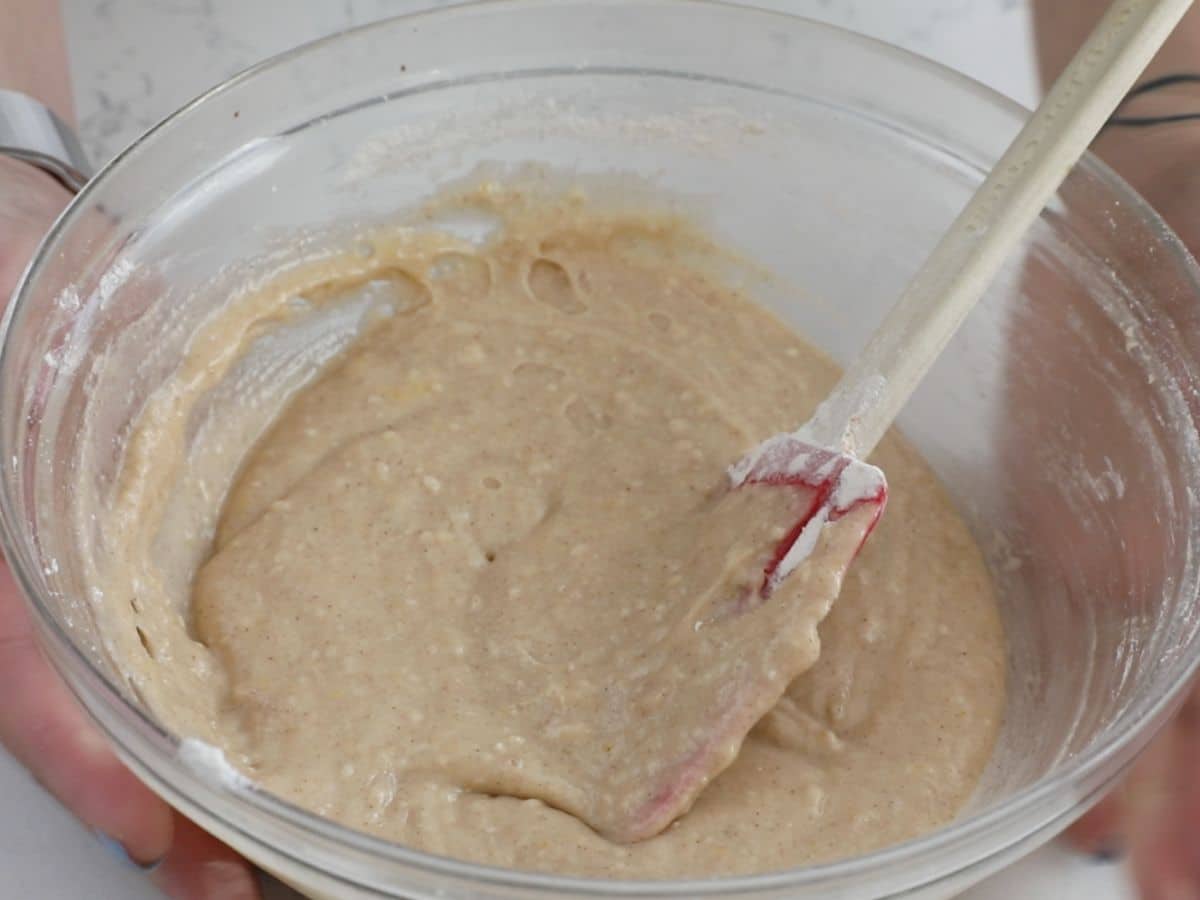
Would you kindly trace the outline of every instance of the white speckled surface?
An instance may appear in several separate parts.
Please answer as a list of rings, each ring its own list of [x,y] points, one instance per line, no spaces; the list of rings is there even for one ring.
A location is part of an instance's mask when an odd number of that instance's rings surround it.
[[[456,0],[63,0],[67,15],[69,42],[83,143],[96,162],[102,162],[164,116],[224,78],[272,54],[338,30],[409,11],[452,4]],[[1036,98],[1036,81],[1027,39],[1028,15],[1025,0],[906,0],[902,3],[876,0],[762,0],[749,4],[804,15],[866,33],[933,58],[989,84],[1030,106]]]
[[[353,25],[454,0],[105,0],[64,0],[82,137],[95,163],[103,162],[143,131],[183,103],[237,71],[281,50]],[[1027,0],[760,0],[756,5],[793,12],[847,27],[897,44],[957,68],[1030,106],[1038,92],[1028,38]],[[0,898],[43,900],[162,900],[140,874],[121,867],[43,793],[8,756],[0,754]],[[970,893],[972,900],[1123,900],[1132,896],[1123,869],[1083,860],[1061,848],[1050,847]],[[272,900],[292,896],[278,887],[270,887]]]

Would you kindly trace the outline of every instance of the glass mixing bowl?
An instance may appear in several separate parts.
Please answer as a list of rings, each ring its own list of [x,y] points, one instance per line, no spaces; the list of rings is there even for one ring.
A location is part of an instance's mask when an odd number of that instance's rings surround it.
[[[754,284],[759,299],[843,361],[855,351],[1023,121],[1021,109],[962,77],[884,45],[807,21],[749,9],[676,0],[515,0],[394,19],[318,42],[241,74],[166,121],[111,163],[74,202],[42,246],[10,308],[0,367],[0,484],[6,548],[52,662],[131,768],[173,805],[256,862],[315,897],[859,897],[951,895],[1057,833],[1110,785],[1170,714],[1200,657],[1197,557],[1200,443],[1197,434],[1200,285],[1196,265],[1152,211],[1096,159],[1081,164],[913,400],[898,423],[943,478],[989,556],[1009,636],[1011,699],[996,755],[970,808],[946,829],[867,856],[788,872],[701,882],[604,882],[494,869],[431,856],[358,834],[180,759],[178,739],[156,722],[105,656],[79,560],[83,541],[105,541],[70,519],[77,490],[108,491],[133,417],[177,365],[188,339],[238,278],[321,248],[338,228],[387,220],[479,166],[537,162],[590,179],[621,172],[651,183],[659,196],[776,276]],[[345,335],[334,322],[293,336],[302,350]]]

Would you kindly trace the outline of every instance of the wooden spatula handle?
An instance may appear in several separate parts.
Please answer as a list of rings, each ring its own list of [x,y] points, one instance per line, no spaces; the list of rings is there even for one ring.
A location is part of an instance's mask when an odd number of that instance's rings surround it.
[[[1115,2],[981,186],[951,226],[819,412],[802,432],[807,440],[822,446],[848,450],[863,459],[870,453],[1006,259],[1191,4],[1192,0],[1119,0]]]

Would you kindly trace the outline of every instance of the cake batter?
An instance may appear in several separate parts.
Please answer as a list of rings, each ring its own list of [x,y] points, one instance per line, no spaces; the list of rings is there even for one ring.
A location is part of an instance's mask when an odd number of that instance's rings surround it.
[[[730,601],[793,514],[785,491],[713,512],[726,467],[762,438],[802,422],[835,380],[835,367],[779,321],[695,263],[700,240],[674,224],[636,216],[594,217],[572,204],[542,208],[498,205],[505,226],[486,246],[387,254],[307,290],[310,297],[364,289],[392,299],[386,315],[285,410],[241,468],[183,615],[213,712],[209,734],[257,784],[335,820],[431,852],[505,866],[616,878],[699,877],[780,869],[865,852],[946,824],[966,802],[989,757],[1004,706],[1004,640],[981,554],[924,462],[895,436],[874,457],[892,483],[889,511],[833,598],[862,530],[850,517],[828,530],[815,554],[763,608],[756,642],[721,642]],[[659,834],[623,831],[641,785],[706,739],[676,727],[682,676],[730,684],[726,705],[743,709],[735,688],[749,665],[775,678],[771,707],[747,740],[720,746],[720,771],[688,812]],[[632,742],[614,724],[643,720],[648,727]],[[151,702],[168,694],[146,683]],[[648,678],[660,691],[633,691]]]

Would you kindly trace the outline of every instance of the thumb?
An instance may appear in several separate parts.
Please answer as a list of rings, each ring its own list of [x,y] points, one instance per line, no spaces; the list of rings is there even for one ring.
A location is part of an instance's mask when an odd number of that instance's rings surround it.
[[[1067,839],[1080,851],[1102,860],[1114,860],[1124,854],[1127,845],[1121,803],[1118,796],[1110,794],[1102,800],[1078,821],[1071,826],[1066,833]]]
[[[172,841],[173,821],[171,809],[123,766],[85,716],[35,644],[31,621],[6,564],[0,561],[0,685],[4,685],[0,714],[0,742],[65,806],[85,824],[121,843],[132,859],[143,864],[156,861],[166,853]]]
[[[257,880],[250,865],[235,852],[185,818],[176,814],[174,842],[169,853],[152,875],[152,880],[174,900],[259,900],[260,896]]]

